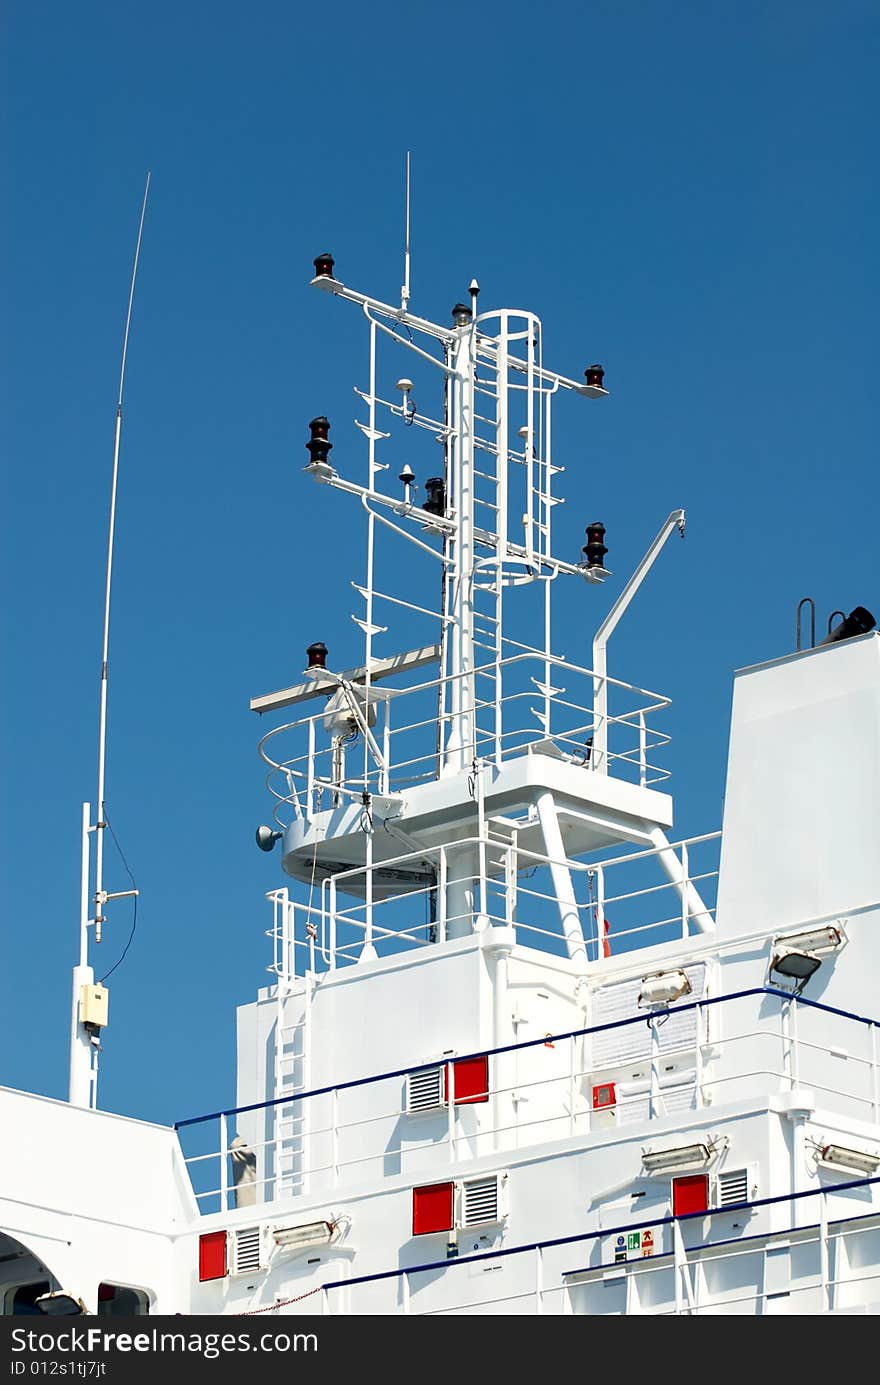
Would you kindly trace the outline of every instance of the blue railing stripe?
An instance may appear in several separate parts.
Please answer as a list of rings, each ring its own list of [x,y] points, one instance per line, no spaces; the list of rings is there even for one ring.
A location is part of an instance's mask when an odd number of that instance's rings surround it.
[[[353,1079],[263,1102],[223,1109],[204,1115],[175,1122],[172,1128],[176,1130],[218,1119],[291,1104],[306,1099],[402,1077],[439,1066],[436,1060],[357,1079]],[[674,1006],[671,1012],[677,1014],[758,995],[765,995],[786,1000],[795,1000],[799,1004],[867,1025],[880,1027],[880,1021],[812,1001],[777,988],[763,986]],[[650,1022],[650,1015],[632,1017],[535,1039],[461,1055],[456,1054],[449,1060],[457,1062],[484,1056],[492,1057],[643,1023]]]

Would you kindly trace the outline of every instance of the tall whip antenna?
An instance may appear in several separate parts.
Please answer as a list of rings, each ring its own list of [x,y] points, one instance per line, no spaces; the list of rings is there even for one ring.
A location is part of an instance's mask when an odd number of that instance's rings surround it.
[[[127,351],[139,257],[151,176],[148,170],[143,198],[131,277],[122,349],[113,459],[109,520],[104,611],[100,701],[96,838],[95,863],[95,942],[100,943],[104,916],[102,911],[107,898],[103,888],[103,848],[105,821],[105,775],[107,720],[109,636],[111,589],[122,416],[123,396]]]
[[[404,266],[404,283],[401,289],[401,310],[406,312],[410,297],[410,217],[411,157],[411,152],[407,151],[406,155],[405,176],[405,243]]]

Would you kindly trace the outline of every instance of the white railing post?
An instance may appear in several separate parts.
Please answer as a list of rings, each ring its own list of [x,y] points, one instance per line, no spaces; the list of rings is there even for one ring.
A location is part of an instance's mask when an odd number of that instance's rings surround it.
[[[569,1135],[575,1135],[575,1126],[576,1080],[576,1039],[572,1037],[568,1039],[569,1049],[569,1105],[570,1109],[569,1118]]]
[[[411,1293],[408,1274],[405,1271],[401,1279],[402,1295],[402,1301],[401,1310],[403,1315],[409,1315],[411,1311]]]
[[[605,932],[606,928],[605,917],[605,895],[604,868],[600,865],[595,867],[595,873],[597,897],[597,914],[596,918],[597,932],[597,960],[603,960],[605,956]]]
[[[329,966],[332,971],[336,966],[336,885],[335,878],[331,877],[329,881],[329,947],[330,951]]]
[[[681,902],[682,924],[682,938],[686,939],[688,935],[689,903],[689,897],[688,893],[689,879],[688,853],[686,843],[682,841],[681,848]]]
[[[880,1080],[878,1080],[877,1047],[877,1025],[874,1021],[870,1023],[871,1038],[871,1055],[873,1119],[876,1124],[880,1118]]]
[[[516,917],[517,897],[517,885],[516,848],[515,839],[505,850],[505,925],[514,926]]]
[[[695,1089],[697,1109],[701,1109],[705,1103],[703,1093],[703,1040],[702,1036],[703,1016],[703,1010],[699,1002],[695,1008],[696,1030],[695,1059]]]
[[[224,1213],[229,1210],[228,1187],[228,1131],[226,1114],[222,1113],[219,1118],[220,1146],[220,1183],[221,1209]]]
[[[535,1315],[543,1315],[544,1310],[543,1293],[543,1255],[541,1245],[535,1246]]]
[[[647,783],[647,748],[646,725],[645,715],[644,711],[640,711],[638,715],[639,727],[639,750],[640,786],[644,788]]]
[[[387,795],[390,791],[390,737],[391,733],[390,718],[391,698],[386,698],[384,708],[383,736],[382,751],[384,764],[380,767],[380,793]]]
[[[446,1067],[447,1128],[450,1162],[455,1162],[456,1154],[455,1118],[455,1090],[454,1061],[448,1060]]]
[[[307,784],[307,792],[306,815],[307,819],[311,819],[314,815],[316,810],[315,799],[315,717],[309,719],[308,726]]]
[[[437,940],[440,944],[446,941],[447,884],[447,874],[448,868],[447,855],[445,846],[441,846],[439,852],[437,891]]]
[[[331,1144],[331,1163],[334,1185],[338,1182],[339,1175],[338,1158],[338,1094],[335,1087],[330,1094],[330,1122]]]

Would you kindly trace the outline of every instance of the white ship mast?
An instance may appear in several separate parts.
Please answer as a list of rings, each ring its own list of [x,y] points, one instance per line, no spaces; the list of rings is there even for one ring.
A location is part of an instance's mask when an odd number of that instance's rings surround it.
[[[552,460],[553,404],[567,394],[595,400],[606,396],[602,366],[590,365],[582,383],[544,366],[540,318],[518,309],[479,311],[479,283],[469,284],[470,303],[456,302],[449,327],[409,311],[409,224],[405,272],[399,308],[352,289],[336,276],[332,255],[316,256],[313,286],[360,309],[369,327],[368,384],[356,391],[367,413],[355,422],[366,440],[366,479],[353,480],[350,452],[339,465],[331,461],[330,421],[322,414],[310,422],[308,475],[358,500],[366,514],[366,575],[356,587],[365,608],[353,617],[364,634],[363,664],[343,674],[333,670],[323,641],[308,647],[307,682],[253,699],[251,707],[262,714],[328,696],[326,709],[272,730],[260,741],[280,830],[261,829],[257,839],[267,850],[282,836],[284,868],[298,879],[365,898],[363,961],[375,956],[373,904],[433,877],[436,888],[436,937],[453,938],[488,926],[487,888],[503,869],[497,846],[533,849],[549,868],[569,956],[582,966],[587,953],[568,859],[614,842],[653,846],[698,928],[711,928],[711,917],[666,842],[663,829],[671,820],[667,797],[651,786],[666,776],[648,758],[667,739],[653,722],[667,700],[608,677],[607,641],[675,527],[684,532],[684,511],[672,511],[595,637],[593,669],[578,667],[553,652],[550,598],[560,577],[595,584],[606,580],[604,525],[589,523],[580,561],[570,561],[553,550],[554,483],[565,468]],[[409,563],[398,593],[382,591],[376,571],[380,540],[404,539],[442,578],[440,608],[414,601],[415,567]],[[383,613],[406,614],[437,640],[405,653],[379,654]],[[540,644],[525,643],[513,598],[527,586],[541,591]],[[384,420],[412,431],[396,492],[388,485]],[[422,383],[395,372],[400,403],[380,380],[380,345],[409,354]],[[415,438],[426,433],[443,446],[443,468],[418,486]],[[389,691],[383,680],[409,674],[434,660],[440,667],[436,679]],[[442,408],[425,413],[419,404],[426,386],[443,395]],[[609,709],[610,690],[627,704]]]

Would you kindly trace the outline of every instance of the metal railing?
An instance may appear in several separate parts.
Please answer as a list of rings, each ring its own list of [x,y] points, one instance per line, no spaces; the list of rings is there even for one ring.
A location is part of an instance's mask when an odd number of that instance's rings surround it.
[[[328,726],[328,707],[270,730],[259,742],[259,752],[268,769],[266,784],[276,801],[275,818],[283,826],[293,817],[310,819],[315,812],[362,793],[389,795],[437,777],[439,747],[444,744],[451,713],[444,708],[454,685],[474,688],[473,703],[465,708],[476,729],[467,757],[499,765],[539,743],[553,742],[555,754],[585,768],[622,777],[646,786],[666,780],[671,772],[653,762],[654,752],[667,747],[671,738],[654,725],[656,717],[669,706],[671,699],[538,651],[524,649],[478,666],[472,673],[443,676],[388,693],[384,689],[359,685],[352,691],[370,734],[365,738],[352,712],[350,737],[338,733],[344,717]],[[607,752],[601,761],[592,755],[593,738],[603,723],[607,732]],[[609,711],[604,717],[594,709],[599,689],[607,690]],[[294,753],[281,755],[274,747],[292,744]]]
[[[877,1022],[766,987],[704,999],[564,1033],[426,1063],[181,1121],[175,1128],[197,1138],[197,1146],[185,1156],[198,1205],[203,1213],[229,1208],[232,1185],[229,1150],[233,1133],[248,1128],[248,1148],[256,1170],[251,1199],[262,1203],[280,1195],[277,1166],[284,1138],[275,1127],[274,1110],[309,1102],[308,1132],[303,1141],[297,1192],[314,1195],[350,1184],[404,1174],[421,1179],[460,1161],[575,1136],[630,1129],[670,1113],[719,1107],[720,1103],[807,1086],[826,1097],[830,1107],[861,1119],[880,1121],[880,1073],[877,1050]],[[595,1104],[595,1080],[607,1085],[609,1064],[600,1040],[611,1031],[629,1031],[637,1042],[617,1066],[644,1069],[644,1082],[619,1085],[612,1107]],[[407,1110],[408,1077],[445,1067],[436,1107],[418,1111]],[[456,1065],[473,1058],[487,1059],[487,1091],[455,1102]],[[846,1081],[836,1067],[835,1051],[844,1042],[848,1056]],[[811,1032],[817,1015],[821,1013],[821,1035]],[[677,1016],[677,1026],[666,1026],[667,1016]],[[649,1038],[641,1043],[647,1018]]]
[[[544,1241],[321,1283],[314,1287],[323,1314],[373,1313],[415,1315],[522,1312],[532,1315],[594,1315],[809,1314],[857,1310],[880,1298],[880,1255],[880,1210],[852,1215],[843,1214],[850,1195],[874,1195],[880,1184],[877,1177],[841,1182],[678,1217],[668,1215]],[[659,1241],[650,1257],[617,1263],[606,1247],[650,1229]],[[788,1210],[785,1229],[732,1236],[734,1217],[742,1223],[775,1209]],[[789,1253],[788,1271],[767,1279],[767,1254]],[[504,1270],[504,1291],[493,1292],[499,1278],[490,1273],[482,1294],[472,1278],[480,1271]],[[314,1312],[314,1303],[292,1301],[266,1311]],[[593,1263],[584,1269],[569,1268],[574,1250],[586,1251]]]
[[[340,906],[340,896],[364,893],[368,866],[351,867],[328,876],[306,904],[292,900],[286,887],[267,893],[273,912],[271,973],[288,986],[298,975],[357,962],[367,941],[381,955],[446,941],[451,925],[479,918],[482,927],[513,927],[518,943],[565,956],[566,946],[557,896],[550,873],[555,859],[491,834],[409,852],[382,861],[380,870],[407,873],[424,882],[379,899],[373,897]],[[716,832],[593,862],[561,861],[571,875],[588,961],[600,961],[606,956],[695,933],[698,914],[713,917],[718,876],[717,857],[721,834]],[[448,887],[451,857],[460,862],[462,850],[471,850],[479,873],[473,879],[474,908],[469,916],[448,914]]]

